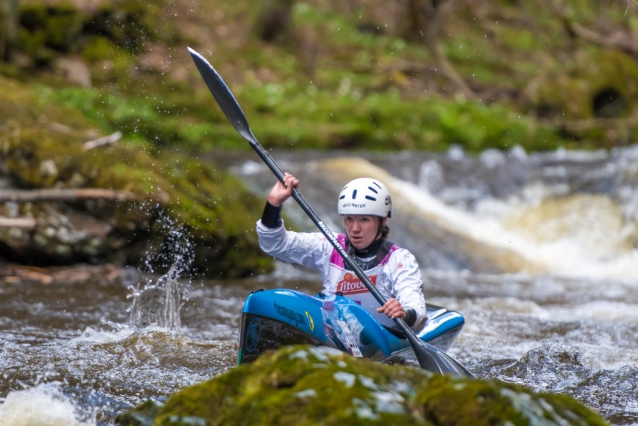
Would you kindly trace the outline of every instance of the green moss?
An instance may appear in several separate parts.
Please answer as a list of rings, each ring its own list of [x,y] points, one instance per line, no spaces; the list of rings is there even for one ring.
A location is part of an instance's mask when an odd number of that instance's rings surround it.
[[[519,425],[544,424],[603,425],[608,424],[591,410],[566,395],[536,394],[522,387],[495,381],[471,380],[435,375],[411,368],[376,364],[368,360],[358,359],[332,349],[302,346],[294,346],[267,354],[252,364],[243,365],[201,384],[185,388],[169,398],[163,406],[148,403],[121,415],[116,420],[118,425],[185,425],[189,424],[222,425],[338,425],[342,424],[365,425],[409,424],[482,425],[506,424]]]

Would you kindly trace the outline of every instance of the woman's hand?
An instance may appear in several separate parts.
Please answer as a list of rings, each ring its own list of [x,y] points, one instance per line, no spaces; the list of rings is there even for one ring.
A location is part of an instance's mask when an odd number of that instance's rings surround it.
[[[383,313],[392,319],[399,318],[406,318],[407,314],[403,309],[401,305],[395,298],[390,298],[384,305],[377,309],[377,312]]]
[[[285,201],[292,196],[293,189],[299,185],[299,180],[290,174],[288,173],[284,173],[284,177],[285,185],[278,181],[273,187],[268,197],[268,201],[272,206],[277,207],[282,206]]]

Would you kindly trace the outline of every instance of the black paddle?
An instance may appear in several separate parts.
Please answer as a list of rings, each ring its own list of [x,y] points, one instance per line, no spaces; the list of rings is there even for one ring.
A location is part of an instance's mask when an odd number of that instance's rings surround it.
[[[205,58],[189,47],[190,53],[199,71],[218,104],[227,118],[236,130],[243,136],[281,182],[284,183],[284,173],[266,150],[262,147],[253,134],[242,110],[232,93],[221,77]],[[419,339],[401,318],[394,319],[394,321],[405,334],[411,344],[421,368],[437,373],[444,374],[450,373],[456,375],[472,378],[471,373],[455,360],[444,352],[433,346]],[[298,189],[294,188],[292,193],[293,197],[342,257],[351,270],[356,274],[379,303],[383,306],[386,301],[362,270],[350,257],[332,233],[319,218],[302,196]]]

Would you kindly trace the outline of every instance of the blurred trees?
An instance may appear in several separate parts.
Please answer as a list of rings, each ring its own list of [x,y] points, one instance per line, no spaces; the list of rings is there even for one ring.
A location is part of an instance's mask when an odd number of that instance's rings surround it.
[[[292,8],[294,4],[294,0],[262,0],[260,3],[260,8],[256,26],[257,35],[263,40],[269,42],[289,35]]]
[[[10,55],[11,49],[15,42],[17,37],[18,19],[18,0],[3,0],[0,9],[0,60],[8,60]]]

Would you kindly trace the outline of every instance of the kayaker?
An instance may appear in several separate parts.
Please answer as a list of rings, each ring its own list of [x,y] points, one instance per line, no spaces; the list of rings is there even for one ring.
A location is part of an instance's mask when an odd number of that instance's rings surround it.
[[[256,223],[260,246],[267,254],[286,262],[295,263],[318,270],[323,283],[323,293],[328,296],[340,293],[363,306],[382,324],[392,328],[397,326],[391,319],[401,317],[415,331],[422,330],[426,320],[426,308],[422,290],[422,281],[419,268],[415,258],[408,250],[398,247],[387,239],[389,229],[386,223],[392,212],[391,197],[386,187],[378,180],[367,178],[356,179],[348,183],[341,191],[338,202],[338,212],[343,218],[345,234],[338,234],[337,239],[376,286],[387,301],[382,307],[354,273],[348,270],[342,258],[321,233],[298,233],[284,229],[281,216],[283,203],[291,197],[293,188],[299,186],[299,179],[285,172],[285,185],[278,181],[271,190],[261,219]]]

